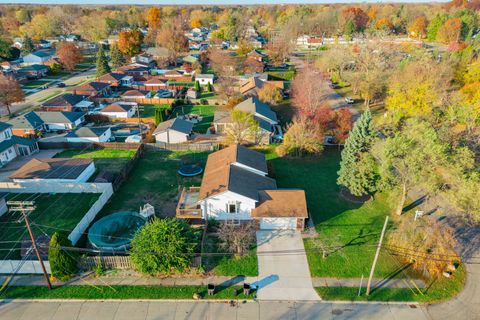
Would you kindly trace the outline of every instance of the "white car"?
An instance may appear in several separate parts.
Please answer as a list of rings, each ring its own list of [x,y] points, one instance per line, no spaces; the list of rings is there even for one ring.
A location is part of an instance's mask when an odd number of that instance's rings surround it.
[[[350,97],[346,97],[345,100],[345,101],[347,104],[351,104],[355,103],[355,100],[354,99]]]

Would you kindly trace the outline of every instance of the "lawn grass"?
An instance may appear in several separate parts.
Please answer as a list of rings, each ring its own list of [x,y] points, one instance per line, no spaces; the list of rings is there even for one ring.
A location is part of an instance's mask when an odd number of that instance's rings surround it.
[[[146,151],[138,161],[127,179],[102,210],[96,217],[101,217],[114,212],[119,211],[132,210],[137,211],[140,206],[149,203],[155,207],[155,211],[158,216],[171,216],[175,214],[176,198],[179,190],[179,186],[199,186],[201,181],[201,176],[186,178],[180,177],[177,173],[182,161],[198,163],[203,166],[206,163],[207,153],[156,151]]]
[[[140,105],[140,117],[146,119],[146,118],[150,119],[154,119],[155,117],[155,110],[158,109],[165,110],[169,109],[171,105],[169,104],[144,104]]]
[[[53,98],[62,94],[62,91],[55,91],[50,94],[40,99],[39,98],[37,102],[44,102],[48,100]]]
[[[33,233],[37,236],[45,234],[51,235],[55,230],[62,230],[68,233],[73,230],[94,203],[98,198],[100,194],[90,193],[41,194],[16,194],[10,193],[7,198],[7,201],[12,200],[16,201],[27,200],[33,200],[35,204],[36,208],[30,215]],[[24,221],[18,221],[19,217],[19,213],[5,213],[0,219],[0,257],[4,260],[8,255],[8,259],[20,259],[20,254],[21,242],[24,238],[28,238]],[[17,243],[6,243],[3,241],[20,241]],[[12,252],[6,251],[3,249],[9,249],[14,248]]]
[[[295,76],[295,70],[287,70],[285,71],[269,71],[265,72],[269,75],[269,80],[276,81],[292,81]]]
[[[213,92],[201,92],[198,98],[199,99],[218,99],[218,96]]]
[[[427,288],[418,290],[414,288],[373,288],[369,296],[365,296],[366,288],[362,288],[360,297],[358,294],[358,288],[348,287],[319,287],[315,288],[323,300],[361,301],[397,301],[402,302],[414,301],[427,303],[443,301],[451,298],[457,295],[463,289],[465,278],[465,270],[462,264],[450,278],[441,277],[434,281]]]
[[[63,151],[54,157],[61,158],[89,158],[94,159],[94,161],[97,171],[107,171],[113,173],[119,173],[135,154],[135,150],[104,149],[96,150],[82,150],[72,149]]]
[[[45,80],[32,80],[22,85],[22,88],[27,89],[32,89],[41,87],[49,83],[51,81]]]
[[[211,296],[207,295],[207,290],[206,286],[134,286],[120,285],[108,286],[67,285],[63,286],[58,286],[51,290],[44,286],[10,286],[4,292],[0,294],[0,299],[126,299],[192,299],[194,293],[199,293],[203,299],[215,300],[226,299],[253,299],[253,293],[246,297],[242,292],[236,297],[234,293],[234,289],[239,289],[239,286],[225,287],[217,287],[215,294]]]
[[[203,267],[206,272],[211,272],[218,276],[235,276],[239,275],[250,276],[258,276],[258,262],[256,252],[256,248],[253,248],[249,253],[241,257],[235,257],[232,255],[219,256],[215,255],[207,255],[202,257],[202,261]],[[218,245],[219,241],[218,237],[211,234],[208,234],[205,244],[204,251],[209,253],[224,252],[224,250],[219,249]]]
[[[193,87],[195,85],[195,81],[181,81],[169,80],[168,82],[167,80],[167,85],[172,86],[180,86]]]
[[[179,115],[194,114],[201,115],[203,118],[201,122],[194,124],[193,131],[199,133],[203,134],[207,132],[208,128],[210,127],[214,117],[214,112],[217,110],[218,106],[212,105],[187,105],[183,106],[177,106],[173,111],[172,117],[175,117]]]

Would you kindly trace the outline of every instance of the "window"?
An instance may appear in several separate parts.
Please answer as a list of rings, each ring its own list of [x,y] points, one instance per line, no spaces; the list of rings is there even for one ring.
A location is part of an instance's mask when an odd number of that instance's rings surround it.
[[[237,202],[231,201],[226,204],[226,212],[231,214],[238,213],[239,211],[240,206],[240,202]]]
[[[4,134],[5,134],[5,138],[8,139],[11,137],[11,131],[10,130],[6,130]]]
[[[228,225],[232,225],[236,226],[240,225],[240,220],[236,219],[227,219],[229,220],[225,220],[225,223]]]

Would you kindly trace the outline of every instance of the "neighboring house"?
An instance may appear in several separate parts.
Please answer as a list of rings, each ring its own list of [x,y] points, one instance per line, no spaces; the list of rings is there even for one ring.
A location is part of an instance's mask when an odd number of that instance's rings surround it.
[[[12,174],[9,178],[15,182],[25,182],[42,181],[50,183],[69,182],[87,182],[95,171],[95,167],[93,159],[79,158],[52,158],[48,159],[32,159]]]
[[[276,113],[272,111],[268,105],[262,102],[257,97],[251,97],[235,106],[234,109],[247,113],[252,114],[257,123],[259,124],[260,130],[256,138],[257,142],[261,144],[267,144],[279,140],[283,140],[283,133],[277,119]],[[214,115],[213,125],[216,133],[221,134],[225,133],[227,127],[232,126],[232,122],[229,111],[216,111]]]
[[[170,70],[164,73],[164,77],[169,78],[174,78],[172,79],[184,77],[184,72],[183,72],[179,70]]]
[[[137,113],[138,108],[138,104],[134,102],[125,102],[119,101],[109,105],[102,109],[99,113],[100,114],[104,115],[110,118],[130,118],[134,117]]]
[[[28,54],[23,57],[23,64],[26,65],[41,64],[45,64],[51,60],[55,57],[55,51],[53,50],[39,50]]]
[[[258,94],[258,90],[260,90],[264,86],[266,82],[261,79],[260,77],[255,76],[241,82],[240,85],[239,90],[241,94],[248,97],[257,96]]]
[[[44,129],[48,132],[66,130],[71,130],[81,126],[81,124],[85,122],[85,112],[66,112],[54,111],[52,112],[35,112],[40,119],[44,122]]]
[[[260,62],[264,62],[266,58],[266,55],[262,54],[262,53],[255,49],[253,50],[247,54],[247,57],[251,59],[253,59]]]
[[[50,49],[52,47],[52,43],[51,42],[47,40],[42,39],[38,42],[38,46],[43,49]]]
[[[109,73],[102,76],[97,79],[97,82],[107,83],[114,87],[126,86],[130,86],[134,84],[134,81],[133,76],[127,75],[120,73]]]
[[[43,77],[47,75],[48,71],[49,71],[48,66],[40,64],[33,64],[26,67],[20,68],[17,72],[26,76],[27,78],[32,79],[38,79]]]
[[[94,81],[96,82],[90,82],[90,83],[75,87],[70,90],[72,90],[74,94],[83,95],[90,97],[106,97],[110,94],[111,90],[111,84],[107,83],[99,82]]]
[[[175,118],[163,122],[158,125],[153,134],[155,137],[156,142],[173,143],[182,143],[186,142],[190,139],[193,134],[192,130],[193,128],[193,123],[179,118]]]
[[[213,85],[214,81],[214,75],[212,74],[199,74],[195,76],[195,80],[199,82],[200,85],[205,85],[209,84]]]
[[[134,77],[135,78],[149,75],[149,67],[144,66],[140,64],[130,64],[132,65],[123,66],[118,68],[114,70],[114,72],[121,73],[123,73]]]
[[[263,154],[239,145],[234,145],[209,155],[200,187],[183,190],[176,211],[177,218],[206,220],[213,219],[239,225],[242,221],[259,220],[261,229],[292,229],[303,230],[308,214],[304,190],[292,189],[277,189],[276,181],[268,176],[267,163]]]
[[[140,64],[146,66],[153,66],[155,65],[155,61],[154,56],[146,53],[141,53],[143,54],[139,54],[131,58],[131,62],[134,63]]]
[[[73,94],[68,93],[52,98],[45,102],[41,106],[42,110],[47,111],[63,111],[70,112],[82,110],[89,109],[93,106],[93,102],[88,101],[87,97],[83,95]]]
[[[12,126],[8,123],[0,122],[0,166],[3,166],[14,159],[18,156],[22,156],[29,155],[33,153],[38,152],[39,148],[35,140],[21,137],[13,135]]]
[[[128,90],[121,95],[122,98],[125,99],[140,99],[151,98],[151,92],[149,91],[143,91],[134,89],[132,90]]]
[[[35,138],[39,136],[43,131],[44,127],[44,123],[42,119],[34,112],[30,112],[23,114],[9,120],[7,123],[11,125],[13,134],[17,136]]]
[[[110,141],[112,137],[112,133],[110,127],[81,127],[72,132],[68,133],[65,137],[68,142],[106,142]]]
[[[324,44],[323,37],[312,36],[308,35],[302,35],[297,38],[296,43],[297,47],[306,49],[309,48],[314,48],[322,46]]]
[[[166,80],[159,77],[152,77],[142,83],[140,84],[142,85],[148,90],[155,90],[159,87],[166,87],[167,85]]]

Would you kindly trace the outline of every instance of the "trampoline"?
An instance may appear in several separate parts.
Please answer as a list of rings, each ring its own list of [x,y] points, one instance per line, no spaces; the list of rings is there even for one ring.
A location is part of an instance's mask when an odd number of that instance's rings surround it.
[[[187,165],[182,165],[178,171],[178,174],[185,177],[191,177],[196,176],[202,173],[203,172],[203,168],[198,165],[194,164],[191,164]]]
[[[107,216],[94,223],[88,232],[88,239],[91,245],[96,248],[107,251],[114,251],[125,250],[130,247],[130,243],[135,233],[144,226],[147,221],[137,213],[133,212],[119,212]]]

